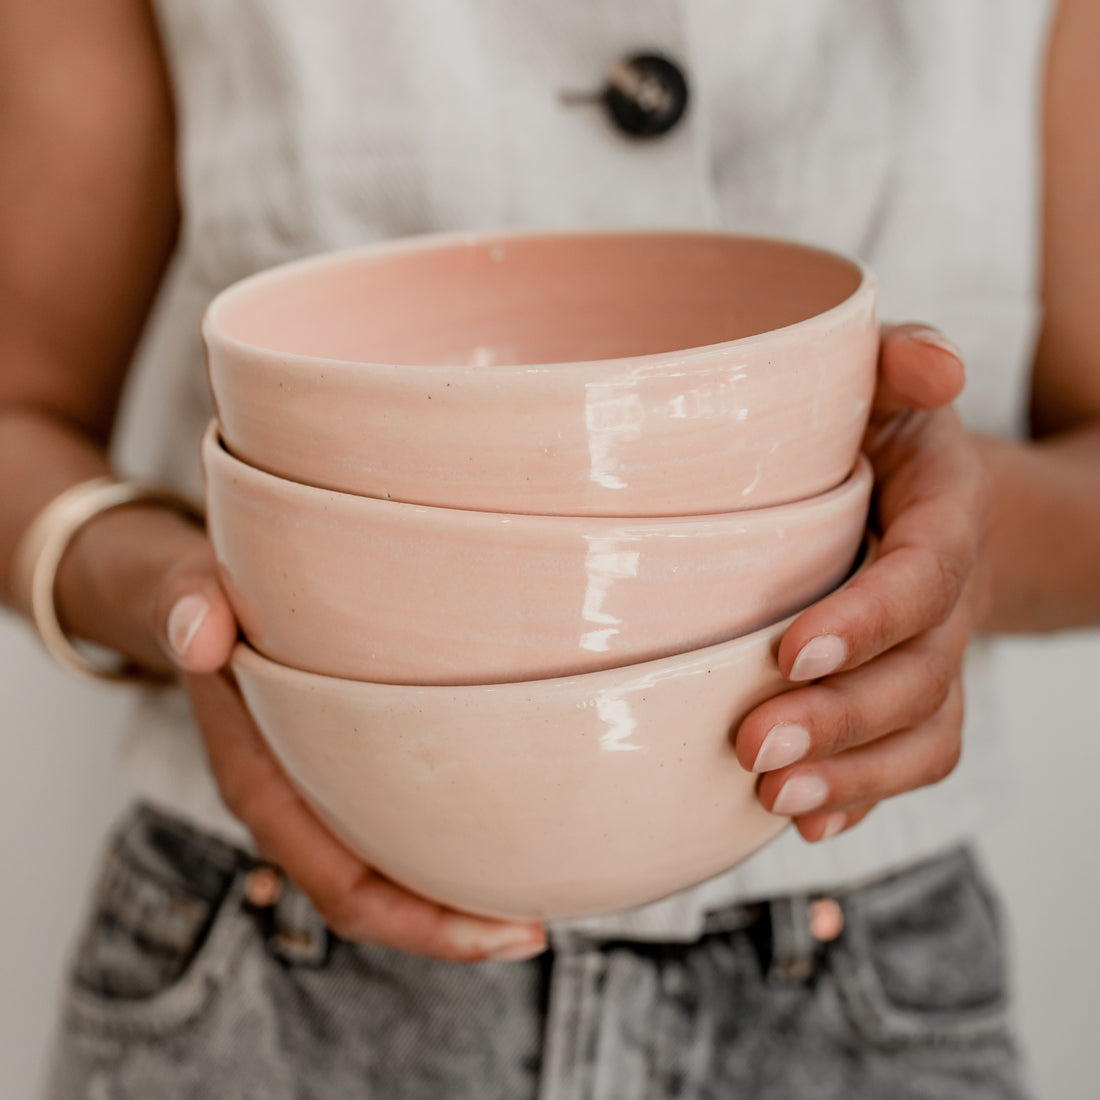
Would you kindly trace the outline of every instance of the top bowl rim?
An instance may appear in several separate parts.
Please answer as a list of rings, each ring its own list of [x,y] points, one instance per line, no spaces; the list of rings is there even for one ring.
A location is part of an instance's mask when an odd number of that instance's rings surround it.
[[[863,260],[826,248],[778,236],[668,227],[647,228],[617,227],[596,229],[521,228],[487,232],[426,233],[377,241],[347,249],[332,250],[283,262],[241,278],[215,295],[204,312],[201,334],[209,347],[216,343],[239,353],[275,357],[283,364],[322,365],[329,369],[345,368],[417,371],[433,374],[464,372],[485,376],[554,371],[576,372],[597,363],[613,368],[627,364],[645,364],[751,346],[780,333],[791,334],[805,328],[827,327],[834,316],[850,309],[859,298],[877,292],[877,277]],[[814,253],[854,269],[861,277],[852,292],[827,310],[787,325],[727,341],[641,355],[527,364],[503,363],[475,366],[459,364],[396,364],[376,361],[336,358],[281,351],[232,336],[220,325],[219,316],[239,295],[315,268],[351,263],[364,256],[380,260],[390,256],[454,247],[474,248],[512,240],[610,239],[623,238],[694,238],[781,246]]]

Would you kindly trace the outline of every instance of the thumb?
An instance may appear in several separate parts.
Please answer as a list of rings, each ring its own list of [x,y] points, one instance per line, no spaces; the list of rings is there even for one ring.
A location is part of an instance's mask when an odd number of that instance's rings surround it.
[[[152,603],[153,627],[159,643],[174,666],[184,672],[207,673],[217,671],[226,665],[238,636],[236,620],[226,594],[218,579],[212,554],[207,560],[185,563],[167,575],[158,588]]]
[[[878,385],[872,417],[874,422],[881,422],[903,410],[931,410],[949,405],[961,392],[965,382],[965,372],[960,351],[937,330],[926,325],[909,323],[882,327]]]

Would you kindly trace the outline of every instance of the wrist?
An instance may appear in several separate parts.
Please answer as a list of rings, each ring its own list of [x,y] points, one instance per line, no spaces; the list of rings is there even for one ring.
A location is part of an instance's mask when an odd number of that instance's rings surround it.
[[[1100,428],[1099,422],[1036,441],[1018,441],[978,438],[979,451],[994,489],[994,516],[987,551],[991,575],[992,605],[982,624],[985,631],[1034,632],[1095,625],[1100,619],[1100,587],[1097,583],[1096,563],[1100,554]]]
[[[165,580],[180,569],[208,570],[213,568],[213,555],[203,530],[176,509],[150,502],[136,502],[100,513],[81,526],[61,558],[54,587],[54,600],[59,622],[68,635],[110,648],[153,672],[169,672],[173,666],[156,632],[153,604]]]
[[[114,681],[164,681],[164,675],[150,675],[151,669],[135,662],[130,653],[155,661],[154,653],[145,644],[144,633],[127,629],[140,620],[124,611],[141,608],[146,592],[143,581],[147,575],[140,570],[129,572],[125,586],[102,585],[94,569],[87,568],[90,562],[109,562],[116,571],[108,576],[122,576],[118,566],[130,566],[135,560],[128,551],[146,552],[151,545],[131,531],[125,541],[119,539],[117,525],[100,524],[98,541],[92,533],[97,530],[92,521],[116,509],[138,504],[165,506],[192,520],[201,521],[201,512],[194,503],[169,490],[105,475],[74,483],[51,499],[23,531],[15,550],[11,572],[11,591],[14,604],[27,612],[45,648],[60,665],[87,679]],[[91,659],[75,647],[58,611],[58,575],[67,556],[69,560],[65,582],[69,623],[86,636],[116,649],[117,657],[108,663]],[[109,553],[88,554],[88,545],[95,547],[105,531],[113,532],[113,544],[108,542]],[[83,552],[73,547],[82,533],[85,537]],[[211,573],[208,583],[217,590],[216,575]],[[152,637],[164,637],[164,631],[153,630]]]

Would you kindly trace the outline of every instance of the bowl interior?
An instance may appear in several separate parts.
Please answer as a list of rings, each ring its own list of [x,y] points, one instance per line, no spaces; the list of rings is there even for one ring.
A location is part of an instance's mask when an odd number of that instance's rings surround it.
[[[727,342],[793,325],[840,305],[858,289],[864,277],[860,266],[833,254],[785,242],[694,233],[606,233],[455,238],[373,249],[287,266],[243,283],[221,299],[213,313],[223,334],[234,341],[286,354],[333,360],[408,365],[535,365],[650,355]]]

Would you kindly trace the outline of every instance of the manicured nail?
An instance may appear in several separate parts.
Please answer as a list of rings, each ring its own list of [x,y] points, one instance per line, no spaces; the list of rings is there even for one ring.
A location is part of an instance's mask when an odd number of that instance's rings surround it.
[[[533,957],[546,949],[545,939],[532,929],[510,925],[486,928],[485,923],[474,919],[457,916],[448,921],[447,938],[451,946],[460,954],[491,958],[516,960]]]
[[[789,778],[781,789],[772,807],[772,813],[784,816],[795,816],[813,811],[824,803],[828,795],[828,787],[825,780],[815,775],[800,775]]]
[[[528,942],[498,949],[489,955],[490,959],[500,961],[525,961],[542,954],[546,949],[546,945],[542,943],[533,943]]]
[[[211,610],[211,605],[204,596],[197,594],[189,594],[180,598],[172,607],[167,620],[167,639],[174,654],[181,659],[186,655],[186,651]]]
[[[752,771],[757,773],[776,770],[803,758],[808,753],[810,746],[810,735],[807,729],[796,723],[783,723],[773,726],[766,736],[752,767]]]
[[[938,330],[930,327],[922,327],[911,330],[908,334],[909,338],[917,342],[945,352],[962,362],[964,358],[959,348]]]
[[[845,826],[847,819],[847,813],[839,812],[829,815],[826,819],[825,825],[820,838],[821,841],[827,840],[841,832]]]
[[[789,678],[793,681],[804,681],[817,679],[831,674],[842,666],[847,656],[847,649],[843,640],[835,635],[823,634],[812,639],[802,647],[792,667]]]

